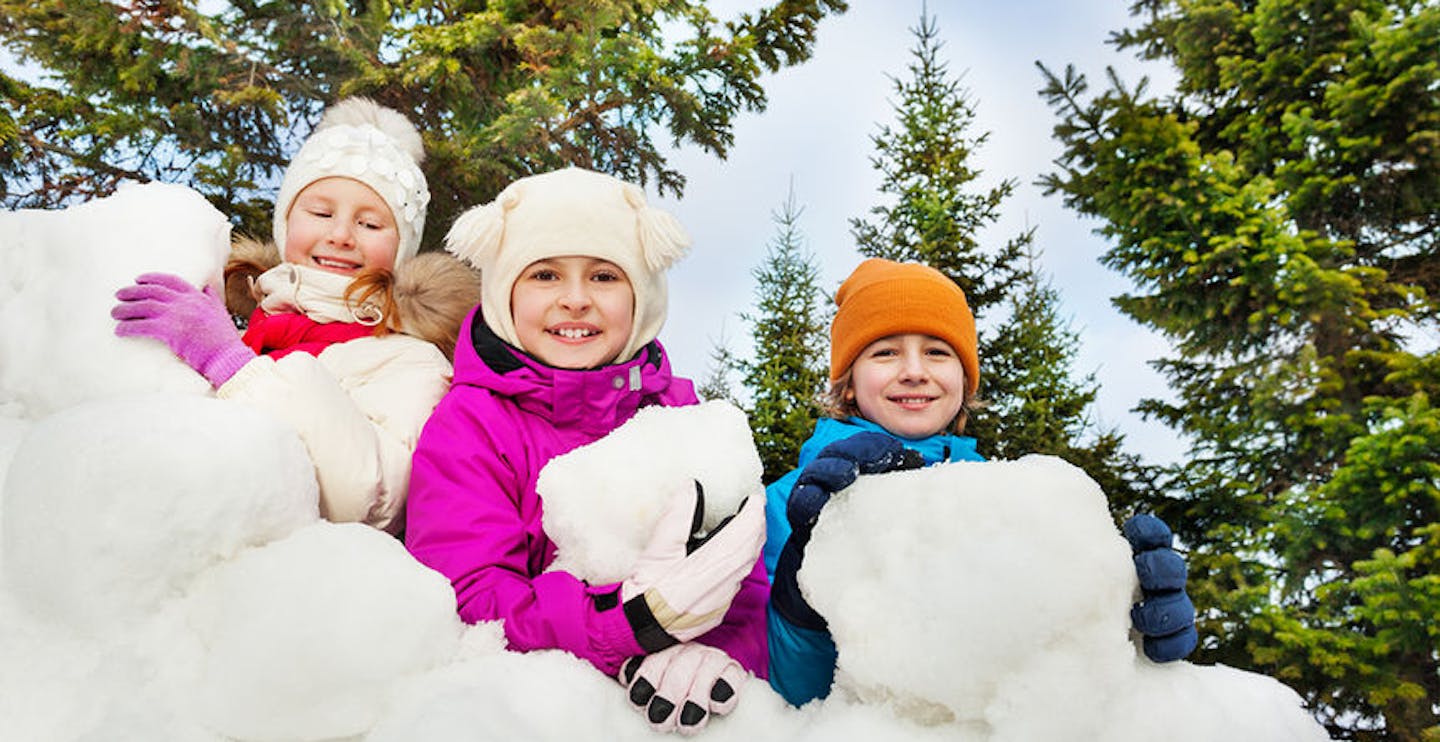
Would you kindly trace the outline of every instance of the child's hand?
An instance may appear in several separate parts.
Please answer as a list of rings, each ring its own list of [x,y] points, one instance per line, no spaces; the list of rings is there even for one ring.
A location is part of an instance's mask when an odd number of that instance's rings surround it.
[[[811,533],[821,511],[833,495],[851,485],[859,475],[920,468],[924,458],[916,451],[904,447],[898,439],[882,433],[867,431],[827,444],[801,472],[787,502],[787,517],[793,530],[777,559],[771,593],[771,604],[784,619],[795,626],[817,630],[824,630],[828,624],[807,602],[799,589],[797,577]]]
[[[755,566],[765,539],[764,499],[751,496],[744,501],[737,512],[700,538],[704,507],[703,490],[697,481],[693,489],[676,494],[657,524],[650,542],[641,554],[632,575],[621,583],[620,595],[625,614],[640,646],[650,653],[699,637],[720,624],[743,580]]]
[[[228,312],[209,286],[203,292],[177,276],[160,273],[147,273],[137,278],[135,283],[117,291],[116,296],[120,301],[111,311],[111,316],[118,321],[115,332],[119,337],[146,337],[161,341],[179,357],[218,388],[256,355],[241,339]]]
[[[898,439],[882,433],[867,431],[831,443],[824,447],[799,475],[787,503],[787,516],[793,531],[808,534],[815,524],[819,514],[832,495],[851,485],[858,475],[919,468],[923,465],[923,459],[918,452],[904,447]]]
[[[1185,591],[1187,569],[1184,559],[1171,548],[1173,534],[1166,523],[1153,515],[1142,514],[1131,517],[1123,524],[1122,530],[1132,548],[1143,597],[1131,610],[1132,626],[1143,635],[1143,649],[1147,657],[1156,662],[1168,662],[1183,659],[1194,649],[1198,641],[1194,606]]]
[[[728,714],[738,704],[739,692],[746,674],[740,665],[723,651],[706,645],[689,643],[674,646],[651,655],[631,658],[623,666],[618,678],[627,689],[630,703],[644,715],[656,731],[665,732],[676,730],[685,735],[695,734],[704,728],[711,716]]]

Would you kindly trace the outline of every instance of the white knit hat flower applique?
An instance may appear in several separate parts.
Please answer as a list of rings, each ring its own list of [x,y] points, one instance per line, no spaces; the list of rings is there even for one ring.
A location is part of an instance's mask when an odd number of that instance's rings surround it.
[[[423,141],[417,129],[403,114],[364,98],[346,98],[328,109],[315,129],[292,160],[276,198],[272,229],[275,242],[284,249],[287,217],[296,197],[309,184],[326,177],[344,177],[354,179],[370,187],[386,202],[396,222],[400,238],[395,262],[396,266],[418,252],[430,195],[420,164],[424,158]]]

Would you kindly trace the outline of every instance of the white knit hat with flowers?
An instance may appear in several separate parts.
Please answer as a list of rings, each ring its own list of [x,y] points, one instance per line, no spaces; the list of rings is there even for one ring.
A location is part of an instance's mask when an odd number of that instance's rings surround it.
[[[397,266],[418,251],[430,196],[426,180],[419,166],[424,157],[423,141],[415,127],[403,114],[364,98],[346,98],[328,109],[315,129],[292,160],[277,194],[273,219],[273,234],[277,247],[284,252],[288,214],[297,196],[309,184],[327,177],[346,177],[361,182],[375,191],[389,207],[398,227],[399,243],[395,262]]]
[[[521,349],[509,305],[513,286],[526,267],[539,260],[568,256],[593,257],[609,261],[624,271],[634,292],[634,319],[631,333],[617,360],[627,361],[658,335],[667,314],[668,295],[665,271],[686,252],[691,240],[679,222],[666,211],[648,206],[642,188],[605,174],[573,167],[518,179],[503,190],[492,202],[472,208],[460,216],[446,235],[446,249],[481,271],[481,311],[486,324],[503,340]]]

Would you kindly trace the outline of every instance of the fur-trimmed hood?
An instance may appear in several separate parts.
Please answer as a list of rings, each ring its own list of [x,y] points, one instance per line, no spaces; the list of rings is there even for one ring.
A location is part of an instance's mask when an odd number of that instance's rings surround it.
[[[397,312],[384,323],[391,329],[433,343],[451,359],[461,325],[466,315],[480,300],[479,274],[448,253],[427,251],[409,259],[395,269],[392,292]],[[225,295],[227,308],[234,316],[249,317],[257,307],[257,299],[252,288],[252,280],[282,262],[280,253],[274,243],[240,235],[234,242],[225,271]]]

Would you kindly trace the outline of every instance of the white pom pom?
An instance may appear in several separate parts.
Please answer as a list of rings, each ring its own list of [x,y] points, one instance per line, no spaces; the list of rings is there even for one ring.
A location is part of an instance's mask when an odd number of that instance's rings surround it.
[[[636,222],[642,255],[648,268],[654,271],[664,271],[684,255],[691,243],[691,238],[678,220],[666,211],[648,206],[644,191],[634,184],[622,183],[622,195],[627,204],[636,210]]]
[[[647,206],[638,209],[637,222],[642,252],[647,266],[654,271],[662,271],[667,269],[683,256],[691,244],[691,238],[677,219],[667,211]]]
[[[315,131],[332,126],[344,125],[355,126],[371,126],[378,129],[394,142],[397,147],[408,154],[417,164],[424,160],[424,148],[422,136],[408,118],[396,110],[382,106],[367,98],[352,97],[344,99],[327,109]]]
[[[506,209],[502,201],[504,194],[502,198],[467,210],[455,221],[445,238],[445,246],[447,251],[478,269],[484,270],[483,264],[498,250],[504,233]]]

